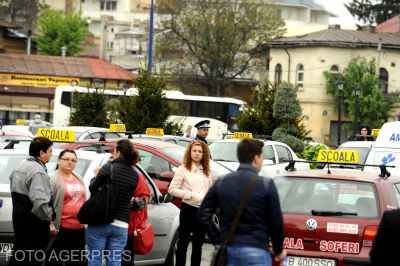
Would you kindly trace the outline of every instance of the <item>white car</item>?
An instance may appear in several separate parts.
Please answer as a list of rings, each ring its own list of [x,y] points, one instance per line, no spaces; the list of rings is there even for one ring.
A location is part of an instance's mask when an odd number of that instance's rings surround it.
[[[138,170],[146,177],[151,193],[151,202],[148,206],[148,214],[149,222],[154,226],[155,240],[152,251],[145,255],[135,255],[135,265],[163,264],[173,266],[175,258],[174,255],[178,235],[179,219],[179,209],[169,201],[168,197],[163,197],[150,178],[142,168],[138,166]],[[13,245],[12,206],[9,179],[10,173],[27,157],[28,151],[22,149],[10,150],[0,150],[0,170],[2,174],[0,176],[0,265],[7,265],[10,258],[11,250]],[[76,151],[78,157],[78,161],[75,171],[83,177],[86,187],[94,176],[93,171],[98,165],[102,165],[109,160],[109,154],[97,154],[93,152],[85,151]],[[54,171],[57,164],[57,159],[61,150],[54,149],[51,161],[46,165],[49,172]]]
[[[370,141],[348,141],[343,143],[336,149],[339,150],[354,150],[358,152],[359,162],[359,164],[365,164],[368,156],[371,150],[371,148],[374,142]],[[352,165],[346,165],[330,164],[329,167],[332,168],[352,169],[363,170],[364,166]],[[324,168],[324,170],[328,168],[327,164]]]
[[[285,172],[285,168],[289,163],[283,160],[300,160],[291,148],[287,145],[281,142],[273,141],[264,141],[264,160],[260,175],[272,178]],[[223,140],[216,141],[209,145],[212,159],[234,171],[238,168],[239,164],[237,156],[237,146],[240,140],[241,139],[225,139]],[[296,163],[295,166],[296,170],[310,170],[310,165],[307,163]]]
[[[53,127],[50,129],[65,130],[70,130],[74,131],[76,140],[77,141],[85,140],[90,139],[100,139],[101,135],[101,133],[105,133],[105,138],[108,139],[118,139],[122,137],[126,138],[125,134],[113,132],[111,132],[106,128],[96,127],[74,126],[69,126],[67,127]]]

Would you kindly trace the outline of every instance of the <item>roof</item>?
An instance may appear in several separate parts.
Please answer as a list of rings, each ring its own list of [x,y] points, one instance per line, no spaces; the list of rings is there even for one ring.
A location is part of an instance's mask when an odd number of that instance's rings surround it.
[[[93,78],[123,80],[131,80],[136,78],[137,76],[130,72],[118,66],[101,59],[80,57],[64,57],[58,56],[36,55],[14,54],[0,54],[0,73],[7,73],[40,75],[68,77]]]
[[[331,174],[328,174],[327,170],[322,170],[300,171],[286,172],[283,176],[303,177],[320,178],[335,179],[348,180],[366,182],[371,182],[378,183],[385,179],[380,177],[378,172],[355,171],[339,169],[331,168]],[[389,180],[393,180],[400,181],[400,176],[391,176],[386,179]]]
[[[0,28],[5,28],[18,29],[22,27],[20,27],[15,25],[2,20],[0,20]]]
[[[299,47],[324,46],[335,47],[358,48],[362,48],[377,47],[380,39],[382,47],[392,49],[400,49],[400,34],[386,33],[377,33],[365,31],[346,30],[336,29],[328,29],[321,31],[313,32],[308,34],[290,37],[279,38],[266,43],[265,47],[277,48],[278,47]]]
[[[330,15],[330,16],[337,17],[337,15],[327,10],[322,6],[316,3],[312,0],[269,0],[270,3],[280,5],[296,6],[300,6],[308,8],[311,10],[315,11],[319,11],[324,12]]]
[[[129,139],[134,145],[137,144],[148,146],[157,149],[161,148],[178,147],[183,147],[176,144],[170,142],[166,142],[158,140],[155,140],[143,138],[135,138],[133,139]],[[88,140],[78,141],[74,143],[71,143],[72,145],[77,144],[103,144],[101,143],[108,144],[115,143],[120,139],[106,139],[106,141],[100,141],[95,139],[92,139]]]
[[[386,21],[376,26],[375,29],[376,32],[397,33],[399,33],[400,31],[400,15],[397,15]]]

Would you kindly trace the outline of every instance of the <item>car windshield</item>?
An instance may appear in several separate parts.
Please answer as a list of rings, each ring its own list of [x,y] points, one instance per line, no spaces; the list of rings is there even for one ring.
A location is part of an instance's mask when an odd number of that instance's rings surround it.
[[[12,171],[16,169],[21,162],[28,157],[27,155],[15,154],[0,154],[0,172],[2,173],[0,176],[0,184],[9,184],[9,178]],[[79,158],[75,170],[77,174],[83,177],[85,175],[88,168],[90,164],[90,160]],[[58,157],[53,155],[50,162],[46,164],[47,169],[49,174],[50,173],[56,170],[57,163]]]
[[[358,153],[359,158],[359,162],[360,164],[364,164],[371,149],[371,147],[340,147],[337,149],[344,150],[356,150]],[[346,166],[338,165],[334,165],[334,164],[330,166],[334,168],[347,168],[358,169],[362,169],[363,167],[364,166],[360,166],[344,165]]]
[[[161,148],[158,150],[168,155],[177,161],[181,163],[183,162],[183,159],[186,148],[185,148],[181,146],[174,146],[176,147]],[[227,174],[231,172],[229,169],[214,161],[215,160],[210,160],[210,165],[211,173],[214,178],[217,178]]]
[[[237,153],[237,148],[238,142],[215,142],[208,146],[209,147],[212,159],[215,161],[238,162]],[[264,155],[264,159],[266,160],[270,160],[275,161],[275,158],[273,150],[271,145],[264,145],[263,149]]]
[[[360,218],[377,218],[379,213],[378,206],[379,206],[375,188],[372,183],[353,181],[329,179],[308,178],[282,177],[275,178],[274,180],[277,187],[283,212],[286,213],[293,213],[309,215],[333,215],[348,216]]]

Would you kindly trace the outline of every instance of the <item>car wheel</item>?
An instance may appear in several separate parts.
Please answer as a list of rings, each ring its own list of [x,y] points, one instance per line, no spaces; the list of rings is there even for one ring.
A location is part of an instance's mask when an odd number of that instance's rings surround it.
[[[180,229],[178,229],[174,235],[174,236],[171,243],[166,260],[164,264],[164,266],[175,266],[176,253],[177,247],[177,243],[179,235],[178,230]]]

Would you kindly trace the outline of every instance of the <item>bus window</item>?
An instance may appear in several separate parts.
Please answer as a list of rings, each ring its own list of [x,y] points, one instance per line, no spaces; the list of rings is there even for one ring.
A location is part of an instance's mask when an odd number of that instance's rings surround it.
[[[71,107],[71,92],[65,91],[63,91],[61,97],[61,104],[62,104],[68,107]]]

